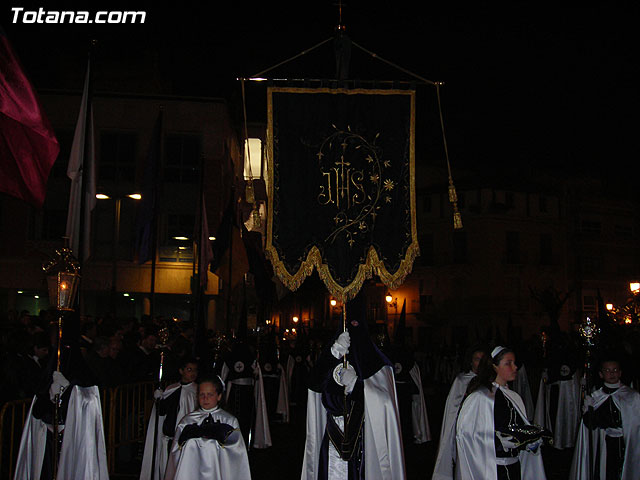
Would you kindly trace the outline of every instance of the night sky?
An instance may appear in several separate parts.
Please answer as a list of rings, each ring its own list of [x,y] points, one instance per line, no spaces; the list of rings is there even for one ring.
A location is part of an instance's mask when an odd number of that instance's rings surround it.
[[[373,53],[423,77],[445,82],[442,95],[451,158],[454,165],[479,167],[491,171],[527,164],[556,168],[561,172],[584,170],[597,174],[629,179],[637,173],[639,51],[638,26],[640,6],[621,7],[609,2],[594,6],[564,6],[562,2],[438,2],[357,2],[348,2],[342,11],[349,38]],[[162,77],[170,80],[170,93],[182,95],[221,96],[236,100],[240,90],[236,77],[255,74],[331,37],[339,16],[335,0],[296,2],[208,2],[208,7],[173,1],[172,8],[156,6],[160,2],[25,2],[3,6],[0,21],[38,89],[59,88],[81,90],[88,40],[95,37],[99,44],[96,70],[121,66],[129,73],[145,58],[154,58]],[[11,23],[11,7],[37,8],[44,3],[47,9],[101,10],[147,10],[146,25],[31,25]],[[272,72],[275,77],[331,78],[335,72],[332,47],[331,42],[299,60]],[[438,158],[441,139],[437,126],[434,88],[420,85],[417,92],[424,147]],[[352,54],[351,79],[411,80],[406,74],[395,70],[355,48]]]

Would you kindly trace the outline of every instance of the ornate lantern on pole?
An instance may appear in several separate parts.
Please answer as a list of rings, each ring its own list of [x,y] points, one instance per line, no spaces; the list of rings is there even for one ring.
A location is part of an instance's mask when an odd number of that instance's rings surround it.
[[[80,276],[77,272],[59,271],[56,273],[47,275],[47,281],[50,300],[55,299],[54,304],[57,310],[64,311],[72,311],[74,310],[73,306],[77,292],[79,283]]]
[[[43,269],[47,276],[47,282],[50,302],[58,311],[58,338],[57,361],[57,371],[60,371],[60,348],[62,332],[62,313],[65,311],[73,311],[75,300],[78,290],[80,277],[78,260],[73,255],[70,249],[66,247],[56,251],[55,257],[43,265]]]
[[[43,269],[47,276],[47,280],[50,302],[55,304],[57,310],[68,311],[74,311],[73,306],[78,289],[80,276],[78,260],[74,257],[70,249],[66,247],[56,251],[55,257],[43,265]]]
[[[61,342],[62,338],[63,311],[74,311],[74,304],[78,289],[80,276],[78,260],[73,256],[71,250],[66,247],[56,251],[55,257],[41,266],[47,277],[47,281],[50,303],[55,306],[58,312],[58,337],[56,359],[56,371],[60,373]],[[58,416],[63,389],[61,388],[59,393],[55,393],[54,404],[54,412],[53,433],[54,437],[53,446],[54,467],[53,478],[57,478],[59,432],[58,425],[59,421]]]

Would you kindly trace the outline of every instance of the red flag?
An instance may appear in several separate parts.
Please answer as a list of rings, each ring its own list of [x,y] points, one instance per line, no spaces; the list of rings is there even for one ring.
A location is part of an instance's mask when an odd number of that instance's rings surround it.
[[[4,32],[0,27],[0,191],[21,199],[41,208],[45,198],[47,181],[51,169],[60,149],[58,142],[38,100],[36,93],[6,37]]]

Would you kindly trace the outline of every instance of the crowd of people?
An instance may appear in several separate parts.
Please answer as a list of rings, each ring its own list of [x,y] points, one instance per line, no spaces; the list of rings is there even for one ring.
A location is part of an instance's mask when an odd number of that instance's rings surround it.
[[[357,301],[348,306],[347,329],[310,336],[308,331],[284,340],[272,328],[226,336],[215,332],[201,332],[200,343],[192,325],[168,319],[129,319],[65,317],[60,367],[56,372],[57,314],[48,310],[35,317],[25,312],[11,312],[3,324],[1,370],[3,386],[1,401],[34,398],[24,430],[15,478],[49,478],[81,460],[87,467],[83,474],[101,480],[107,478],[103,430],[77,428],[83,422],[101,425],[98,390],[143,381],[154,381],[156,388],[142,456],[140,480],[227,478],[251,478],[247,449],[272,447],[270,428],[275,423],[287,423],[292,418],[306,423],[306,442],[301,474],[302,479],[405,479],[405,445],[432,441],[429,402],[425,397],[425,385],[441,382],[451,385],[442,416],[433,480],[474,479],[546,479],[542,458],[546,448],[574,449],[570,479],[640,479],[640,470],[630,467],[640,460],[640,401],[629,348],[610,332],[590,357],[592,369],[586,370],[578,338],[554,328],[544,332],[538,340],[484,343],[462,350],[417,352],[403,339],[371,336]],[[64,412],[56,424],[64,434],[55,435],[53,412]]]

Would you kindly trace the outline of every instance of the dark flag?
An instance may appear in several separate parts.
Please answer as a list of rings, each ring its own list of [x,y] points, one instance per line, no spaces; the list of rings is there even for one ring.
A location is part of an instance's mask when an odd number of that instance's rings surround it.
[[[291,290],[295,290],[315,268],[331,294],[348,301],[356,295],[365,280],[375,274],[391,289],[397,288],[411,271],[414,259],[419,254],[415,215],[414,140],[415,92],[410,90],[320,89],[272,88],[268,89],[268,130],[270,151],[269,159],[273,180],[270,184],[270,205],[267,230],[267,253],[280,280]]]
[[[232,191],[221,220],[215,234],[215,241],[213,245],[213,259],[211,263],[211,271],[214,272],[221,266],[224,254],[225,254],[231,244],[232,235],[232,231],[237,222],[237,218],[235,195]]]
[[[229,232],[230,238],[229,248],[223,252],[219,261],[219,265],[214,272],[223,282],[230,282],[230,287],[232,291],[244,278],[245,273],[249,273],[249,261],[245,245],[241,235],[241,229],[234,225]]]
[[[153,251],[152,242],[156,223],[158,200],[158,181],[160,164],[162,133],[163,112],[161,109],[155,123],[146,159],[141,192],[142,197],[138,207],[138,213],[136,221],[136,234],[134,250],[140,264],[142,264],[152,259],[156,255]]]
[[[406,330],[406,299],[404,299],[400,315],[399,316],[398,323],[396,327],[395,336],[394,334],[396,346],[400,346],[400,347],[404,346]]]
[[[59,144],[44,113],[34,89],[24,71],[3,30],[0,26],[0,191],[21,199],[40,209],[43,205],[49,173],[59,153]]]
[[[211,264],[213,257],[213,252],[209,236],[208,219],[206,209],[204,192],[202,192],[201,201],[200,222],[198,251],[199,255],[198,264],[198,271],[200,279],[200,286],[205,290],[207,289],[209,265]]]
[[[254,275],[256,290],[261,300],[267,300],[275,295],[275,286],[272,281],[273,273],[271,266],[265,257],[262,242],[262,236],[260,232],[254,231],[248,231],[243,225],[242,232],[242,237],[247,255],[249,267],[249,272]]]
[[[609,313],[607,309],[602,296],[599,287],[597,290],[597,301],[598,309],[597,313],[598,321],[602,323],[609,319]]]
[[[229,202],[223,214],[223,217],[215,235],[216,240],[213,245],[213,258],[210,269],[225,283],[230,283],[231,290],[243,280],[244,276],[249,270],[249,261],[238,220],[236,207],[237,203],[233,190]]]

